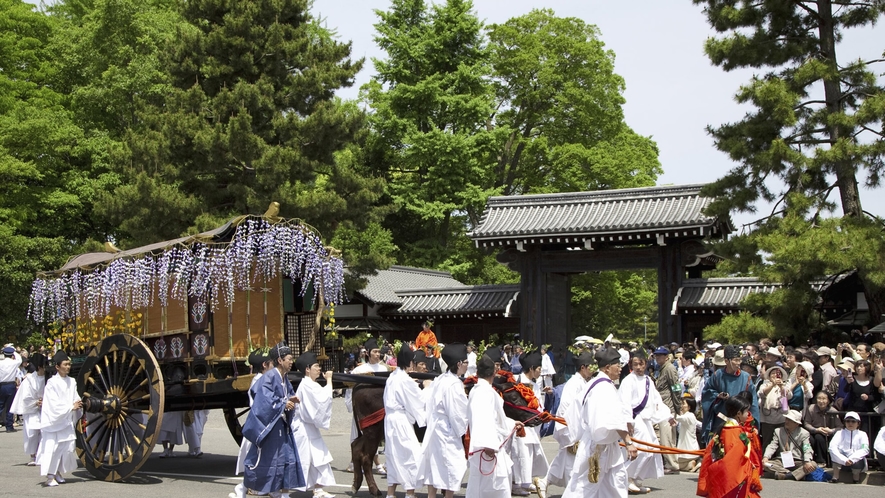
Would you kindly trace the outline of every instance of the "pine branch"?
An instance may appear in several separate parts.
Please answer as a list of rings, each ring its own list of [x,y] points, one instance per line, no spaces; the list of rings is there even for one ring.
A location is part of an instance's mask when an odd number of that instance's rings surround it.
[[[804,10],[814,18],[819,21],[821,20],[820,16],[818,12],[803,4],[806,2],[804,2],[797,0],[793,0],[793,4]],[[810,3],[816,3],[815,1]]]

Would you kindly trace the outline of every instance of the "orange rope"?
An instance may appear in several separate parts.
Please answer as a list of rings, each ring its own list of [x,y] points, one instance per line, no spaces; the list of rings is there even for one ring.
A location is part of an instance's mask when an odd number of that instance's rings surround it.
[[[691,450],[669,447],[658,445],[635,439],[632,441],[651,448],[657,448],[657,450],[636,447],[638,450],[650,453],[665,454],[685,454],[699,456],[704,456],[704,450]],[[619,446],[626,446],[622,441]]]

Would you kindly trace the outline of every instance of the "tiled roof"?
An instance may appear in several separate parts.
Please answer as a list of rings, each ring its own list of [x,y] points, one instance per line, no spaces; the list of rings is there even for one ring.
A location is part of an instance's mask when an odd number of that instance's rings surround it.
[[[716,312],[739,309],[744,298],[753,293],[769,293],[783,286],[779,283],[766,283],[755,277],[735,278],[686,279],[674,300],[672,313],[676,314],[690,310],[695,313]]]
[[[391,304],[398,305],[403,301],[397,296],[396,291],[407,289],[429,289],[466,287],[466,285],[454,279],[449,272],[400,266],[392,266],[386,270],[378,270],[377,275],[368,277],[368,282],[366,287],[356,292],[374,303],[379,304]]]
[[[720,235],[731,231],[728,220],[722,221],[702,213],[714,199],[700,196],[703,184],[609,190],[605,191],[494,197],[488,200],[481,224],[470,234],[478,246],[520,245],[527,243],[579,243],[589,247],[594,242],[607,242],[624,243],[645,241],[657,239],[660,244],[664,241],[658,237]]]
[[[428,290],[411,290],[401,291],[396,293],[402,300],[402,306],[395,310],[390,311],[390,315],[397,316],[408,316],[420,315],[427,318],[442,316],[511,316],[516,312],[515,303],[519,290],[519,285],[482,285]]]

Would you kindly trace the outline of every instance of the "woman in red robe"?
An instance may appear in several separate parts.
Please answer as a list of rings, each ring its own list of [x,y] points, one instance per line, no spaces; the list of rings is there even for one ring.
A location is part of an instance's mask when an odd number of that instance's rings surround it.
[[[712,438],[707,446],[700,471],[696,495],[711,498],[758,498],[762,487],[760,479],[761,468],[760,447],[757,433],[752,423],[747,424],[750,405],[746,399],[737,396],[728,398],[725,402],[725,423],[721,430]]]

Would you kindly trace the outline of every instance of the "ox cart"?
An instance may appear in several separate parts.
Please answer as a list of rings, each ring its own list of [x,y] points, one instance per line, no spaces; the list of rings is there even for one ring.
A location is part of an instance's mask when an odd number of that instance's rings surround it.
[[[106,243],[107,252],[89,253],[74,257],[59,270],[38,275],[32,290],[30,315],[35,321],[48,324],[57,346],[69,352],[84,408],[84,417],[77,427],[77,451],[80,461],[97,480],[120,481],[132,475],[147,461],[157,440],[164,413],[199,409],[223,409],[234,438],[241,442],[241,420],[249,405],[247,393],[252,379],[246,359],[253,349],[310,337],[305,350],[312,348],[321,332],[322,307],[343,298],[343,263],[333,249],[324,247],[317,232],[300,221],[268,216],[238,216],[215,230],[124,251]]]

